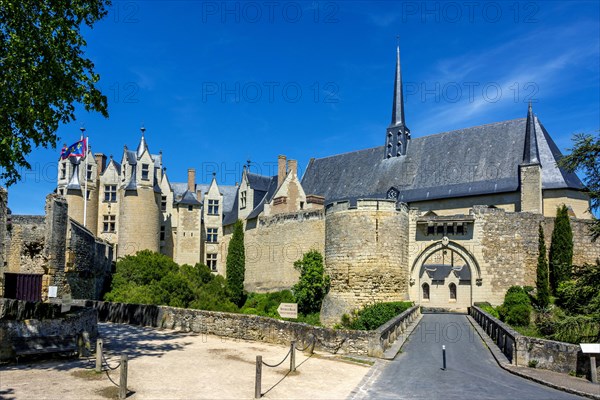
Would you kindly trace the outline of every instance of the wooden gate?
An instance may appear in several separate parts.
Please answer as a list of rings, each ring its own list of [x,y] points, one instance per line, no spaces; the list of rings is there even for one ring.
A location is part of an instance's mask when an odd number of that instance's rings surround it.
[[[42,274],[30,274],[8,273],[4,273],[4,297],[7,298],[36,302],[41,301],[42,287]]]

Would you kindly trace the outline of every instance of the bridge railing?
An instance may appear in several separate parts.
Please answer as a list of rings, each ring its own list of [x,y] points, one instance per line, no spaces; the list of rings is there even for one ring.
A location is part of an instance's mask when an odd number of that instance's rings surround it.
[[[511,363],[517,365],[517,342],[522,335],[515,331],[499,320],[487,313],[477,306],[471,306],[469,309],[469,314],[482,328],[486,333],[494,342]]]

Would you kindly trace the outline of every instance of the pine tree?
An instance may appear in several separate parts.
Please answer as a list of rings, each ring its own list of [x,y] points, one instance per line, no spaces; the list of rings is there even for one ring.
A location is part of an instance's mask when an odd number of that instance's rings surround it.
[[[230,290],[232,302],[242,307],[244,300],[244,286],[245,264],[244,233],[242,220],[238,220],[235,224],[232,238],[229,245],[226,262],[226,278],[229,290]]]
[[[537,291],[537,302],[540,307],[544,308],[549,305],[550,288],[549,287],[549,270],[543,229],[541,223],[539,226],[539,254],[538,258],[536,283]]]
[[[552,236],[549,255],[550,277],[550,281],[553,293],[555,293],[560,283],[569,279],[571,273],[573,253],[573,234],[571,229],[567,206],[563,205],[558,209]]]

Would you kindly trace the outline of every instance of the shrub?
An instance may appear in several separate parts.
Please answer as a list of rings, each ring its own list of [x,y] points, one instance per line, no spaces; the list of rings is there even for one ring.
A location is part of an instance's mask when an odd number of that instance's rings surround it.
[[[322,255],[317,250],[312,250],[302,256],[303,258],[294,262],[294,268],[300,272],[300,277],[298,282],[293,288],[294,296],[298,305],[299,312],[306,314],[319,313],[323,300],[329,289],[330,280],[329,276],[325,274]]]
[[[511,286],[507,291],[503,304],[497,308],[500,319],[510,325],[521,326],[529,325],[532,308],[530,299],[524,288],[517,286]]]
[[[412,306],[412,302],[390,302],[386,303],[376,303],[365,307],[356,313],[354,319],[346,315],[342,317],[342,323],[346,328],[358,330],[371,330],[376,329]]]
[[[247,298],[245,303],[241,309],[241,312],[247,314],[252,314],[276,318],[280,318],[277,309],[281,303],[291,303],[295,302],[292,292],[288,290],[269,293],[250,293]]]
[[[556,331],[551,337],[556,340],[577,344],[583,342],[596,342],[600,341],[600,319],[596,316],[579,315],[575,316],[568,316],[559,321],[556,321],[555,326]]]
[[[241,307],[245,300],[244,286],[245,264],[244,233],[243,223],[241,220],[237,220],[234,226],[232,238],[229,244],[226,262],[226,272],[227,282],[231,296],[232,302]]]
[[[106,301],[143,304],[166,305],[176,307],[202,309],[206,310],[236,312],[238,308],[231,302],[226,283],[223,277],[212,274],[206,265],[198,264],[194,266],[186,265],[179,266],[167,256],[145,250],[133,256],[127,256],[117,262],[116,269],[111,286],[112,290],[104,296]]]
[[[530,321],[531,313],[531,306],[523,304],[517,304],[507,309],[505,316],[505,320],[509,325],[520,326],[525,326],[529,325]]]
[[[536,368],[538,364],[538,360],[532,359],[534,360],[529,360],[528,365],[528,367],[532,368]]]
[[[499,314],[497,310],[492,306],[488,304],[483,304],[479,306],[482,310],[496,318],[499,318]]]

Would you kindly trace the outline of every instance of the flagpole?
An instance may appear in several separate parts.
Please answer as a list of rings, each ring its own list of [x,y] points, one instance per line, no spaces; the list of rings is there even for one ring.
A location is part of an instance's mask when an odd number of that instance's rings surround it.
[[[85,139],[85,162],[84,177],[85,181],[84,198],[83,221],[83,226],[86,227],[87,213],[88,191],[88,179],[87,175],[88,167],[88,159],[87,155],[89,150],[89,139],[87,136]],[[83,128],[82,131],[83,133]]]

